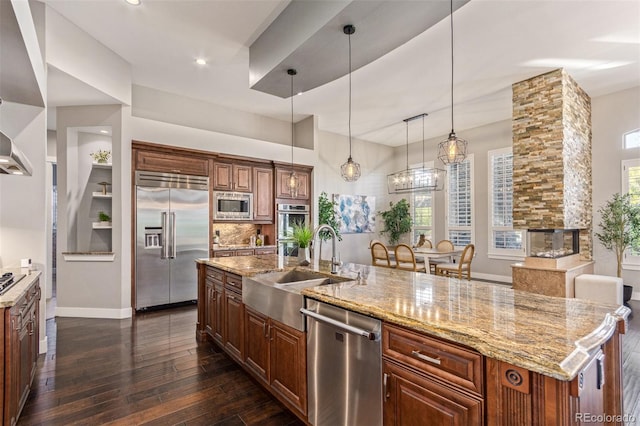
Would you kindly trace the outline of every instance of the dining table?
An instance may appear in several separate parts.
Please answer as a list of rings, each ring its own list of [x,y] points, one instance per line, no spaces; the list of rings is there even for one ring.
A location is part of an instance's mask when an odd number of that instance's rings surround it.
[[[412,249],[415,255],[417,263],[422,263],[424,262],[427,267],[427,272],[429,272],[428,264],[430,258],[448,258],[452,261],[453,256],[460,255],[464,249],[459,249],[455,248],[452,250],[440,251],[435,248],[417,247],[413,247]],[[395,246],[387,246],[389,256],[392,261],[395,261],[395,256],[394,252]]]

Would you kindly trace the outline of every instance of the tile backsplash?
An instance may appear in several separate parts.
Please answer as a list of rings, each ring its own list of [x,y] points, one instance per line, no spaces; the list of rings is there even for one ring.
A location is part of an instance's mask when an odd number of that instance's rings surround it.
[[[220,245],[232,245],[249,244],[250,238],[252,235],[256,235],[257,230],[262,228],[260,225],[250,224],[226,223],[214,223],[212,228],[214,236],[216,230],[220,230]]]

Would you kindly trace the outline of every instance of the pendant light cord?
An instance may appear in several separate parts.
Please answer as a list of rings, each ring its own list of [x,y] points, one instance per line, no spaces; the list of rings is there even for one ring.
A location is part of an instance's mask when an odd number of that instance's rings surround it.
[[[349,143],[349,159],[353,158],[352,157],[352,153],[351,124],[351,120],[352,98],[351,100],[352,94],[352,78],[351,74],[352,70],[351,47],[351,33],[348,34],[349,58],[349,110],[348,121]]]
[[[423,113],[422,118],[422,166],[424,171],[425,165],[425,152],[424,148],[425,144],[424,131],[424,119],[425,115]]]
[[[454,48],[454,41],[453,18],[453,0],[450,0],[450,28],[451,50],[451,122],[452,126],[451,133],[454,133],[454,114],[453,110],[454,100],[453,88],[454,84],[454,52],[453,54]]]
[[[294,139],[294,132],[295,134],[294,125],[294,114],[293,99],[294,95],[293,86],[293,78],[294,74],[292,72],[291,75],[291,127],[291,167],[293,172],[293,161]]]

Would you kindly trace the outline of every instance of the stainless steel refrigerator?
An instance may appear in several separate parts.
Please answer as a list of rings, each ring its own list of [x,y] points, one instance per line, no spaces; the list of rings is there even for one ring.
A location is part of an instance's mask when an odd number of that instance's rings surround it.
[[[208,177],[137,171],[136,176],[136,238],[135,267],[136,310],[140,309],[183,302],[197,299],[197,278],[195,258],[209,258],[209,204]]]

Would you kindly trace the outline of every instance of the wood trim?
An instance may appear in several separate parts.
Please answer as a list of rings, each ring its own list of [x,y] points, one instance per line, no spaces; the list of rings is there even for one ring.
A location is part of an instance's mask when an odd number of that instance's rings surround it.
[[[609,415],[622,417],[624,413],[623,408],[623,397],[622,368],[623,364],[622,353],[622,344],[619,330],[617,328],[612,337],[604,344],[603,348],[605,368],[604,403],[604,413]],[[622,425],[622,422],[612,422],[607,424]],[[618,324],[626,322],[624,321],[619,321]]]

